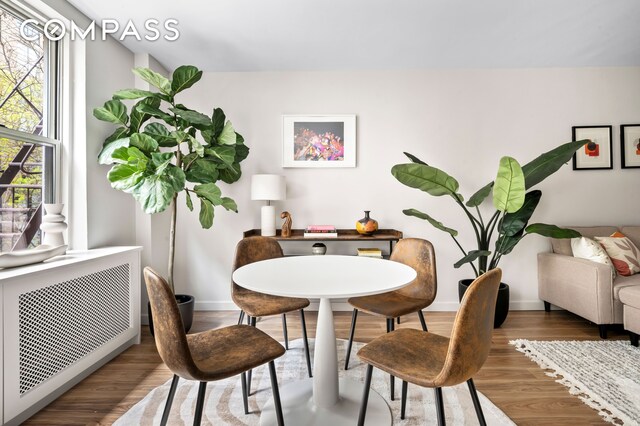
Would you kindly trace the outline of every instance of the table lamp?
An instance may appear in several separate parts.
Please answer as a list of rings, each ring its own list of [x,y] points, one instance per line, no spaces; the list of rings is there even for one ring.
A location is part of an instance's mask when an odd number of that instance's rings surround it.
[[[271,201],[282,200],[286,199],[286,185],[284,176],[268,174],[258,174],[252,176],[251,183],[251,199],[256,200],[267,201],[267,205],[261,208],[261,236],[275,236],[276,232],[275,221],[276,217],[275,212],[275,207],[270,204]]]

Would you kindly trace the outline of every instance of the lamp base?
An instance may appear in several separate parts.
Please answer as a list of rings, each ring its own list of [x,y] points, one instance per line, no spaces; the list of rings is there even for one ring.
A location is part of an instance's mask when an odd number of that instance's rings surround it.
[[[276,236],[275,219],[275,207],[270,205],[261,207],[261,236]]]

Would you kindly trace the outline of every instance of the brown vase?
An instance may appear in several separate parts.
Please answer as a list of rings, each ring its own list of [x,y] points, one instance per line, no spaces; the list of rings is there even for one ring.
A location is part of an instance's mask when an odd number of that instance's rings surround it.
[[[365,235],[371,235],[378,230],[378,222],[370,217],[370,211],[365,211],[365,217],[356,222],[356,229],[360,234]]]

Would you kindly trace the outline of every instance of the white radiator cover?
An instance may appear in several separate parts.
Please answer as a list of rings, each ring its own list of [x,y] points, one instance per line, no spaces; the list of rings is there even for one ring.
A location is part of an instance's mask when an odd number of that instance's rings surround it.
[[[0,270],[0,281],[2,293],[2,396],[2,424],[19,424],[129,346],[139,342],[140,330],[140,249],[136,247],[120,247],[69,253],[56,261],[10,270]]]

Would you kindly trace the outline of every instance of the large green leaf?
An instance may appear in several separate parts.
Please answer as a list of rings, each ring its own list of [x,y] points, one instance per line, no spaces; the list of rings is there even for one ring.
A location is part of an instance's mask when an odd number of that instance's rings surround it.
[[[211,228],[213,223],[214,213],[214,208],[211,202],[204,198],[200,198],[201,203],[201,207],[200,211],[199,218],[202,228],[207,229]]]
[[[404,152],[404,155],[408,157],[411,161],[411,162],[419,164],[428,165],[427,163],[421,160],[415,156],[407,152]]]
[[[169,124],[173,125],[175,121],[173,117],[156,107],[143,103],[136,106],[136,108],[141,112],[151,115],[151,116],[162,120]]]
[[[522,207],[517,212],[506,214],[500,223],[499,232],[508,236],[513,236],[521,232],[527,224],[535,210],[541,198],[542,192],[538,190],[533,190],[525,195],[525,200]]]
[[[164,147],[173,147],[177,145],[177,141],[175,139],[170,133],[166,127],[160,123],[151,123],[146,125],[143,132],[144,134],[148,135],[158,142],[159,146]]]
[[[482,250],[473,250],[468,252],[466,256],[465,256],[454,264],[454,268],[459,268],[463,265],[467,263],[471,263],[478,259],[479,257],[488,256],[492,253],[490,251]]]
[[[194,66],[187,65],[183,65],[175,69],[172,75],[171,88],[174,95],[190,87],[194,84],[201,79],[203,73]]]
[[[142,151],[146,153],[150,153],[158,150],[159,144],[151,137],[143,133],[136,133],[130,136],[130,145],[138,148]]]
[[[438,229],[447,233],[454,237],[458,235],[458,231],[447,227],[427,214],[419,211],[415,209],[406,209],[402,211],[405,215],[410,216],[416,217],[427,221],[433,226]]]
[[[194,190],[199,197],[204,198],[210,201],[214,205],[222,205],[221,190],[213,183],[206,183],[208,184],[196,185],[194,186]]]
[[[146,169],[150,159],[141,151],[135,147],[120,147],[114,151],[111,157],[115,162],[135,167],[140,171],[144,171]]]
[[[401,164],[393,166],[391,172],[394,177],[404,185],[421,190],[435,196],[449,195],[456,198],[459,185],[457,181],[446,173],[436,168],[421,164],[409,163],[411,164]]]
[[[204,114],[192,110],[180,108],[170,108],[170,112],[171,111],[178,116],[186,121],[191,125],[195,127],[200,129],[204,129],[208,128],[212,126],[211,120]]]
[[[186,177],[188,181],[196,183],[214,183],[217,181],[219,174],[218,170],[215,164],[205,159],[196,159],[192,164],[186,173]]]
[[[212,137],[218,137],[223,130],[225,123],[226,118],[225,114],[221,108],[215,108],[212,115],[213,131]]]
[[[242,174],[241,165],[238,163],[234,163],[230,166],[224,166],[223,168],[219,168],[219,179],[228,184],[231,184],[239,180]]]
[[[125,89],[117,91],[113,96],[113,99],[125,99],[132,100],[142,98],[150,97],[154,97],[155,93],[149,91],[138,89]]]
[[[166,78],[160,74],[153,71],[147,68],[138,67],[133,69],[133,72],[143,80],[160,90],[163,94],[172,95],[171,82]]]
[[[213,157],[229,167],[233,165],[236,153],[235,147],[231,146],[213,146],[215,147],[205,149],[205,153],[209,156]]]
[[[149,120],[152,116],[139,110],[137,107],[142,104],[146,104],[156,108],[158,108],[160,104],[160,100],[157,98],[150,97],[142,100],[137,103],[132,110],[130,116],[130,128],[131,132],[138,132],[143,123]]]
[[[521,168],[517,161],[511,157],[505,156],[500,161],[499,167],[493,190],[493,202],[496,209],[502,212],[513,213],[520,209],[524,203],[525,193],[525,179]]]
[[[576,231],[571,229],[561,228],[554,225],[540,223],[536,223],[530,225],[525,228],[525,232],[533,234],[534,233],[547,237],[559,239],[574,238],[580,237],[582,235]]]
[[[152,175],[142,179],[140,183],[132,193],[135,198],[139,202],[146,213],[152,214],[164,211],[169,206],[176,191],[171,180],[165,176]]]
[[[118,127],[111,135],[106,138],[103,144],[103,147],[116,140],[126,138],[124,137],[128,136],[129,130],[125,127]]]
[[[466,206],[471,207],[477,207],[481,205],[491,192],[495,182],[490,182],[490,183],[481,188],[475,193],[472,195],[466,204]]]
[[[504,234],[500,235],[496,241],[496,251],[502,255],[506,255],[510,253],[525,235],[523,230],[517,234],[513,236],[508,236]]]
[[[192,212],[194,207],[193,204],[189,191],[184,191],[186,198],[186,202],[187,208]]]
[[[222,132],[220,134],[217,139],[218,144],[223,145],[236,145],[236,134],[231,122],[227,121],[223,128]]]
[[[528,189],[539,183],[558,170],[561,166],[569,161],[577,150],[588,142],[588,140],[582,140],[573,142],[566,143],[556,148],[541,155],[522,167],[525,178],[525,186]]]
[[[99,154],[98,159],[99,164],[112,164],[113,162],[112,155],[115,150],[121,147],[128,147],[130,143],[130,139],[128,138],[119,139],[109,143],[104,146]]]
[[[232,199],[228,197],[222,197],[222,207],[229,211],[233,211],[237,213],[238,211],[237,205],[235,201]]]
[[[143,172],[138,169],[137,167],[126,164],[117,164],[112,167],[107,176],[108,180],[111,182],[111,186],[115,189],[127,192],[132,192],[134,189],[143,178]]]
[[[236,144],[235,149],[235,157],[234,162],[239,163],[248,157],[249,152],[250,148],[243,144]]]
[[[188,139],[190,150],[196,153],[199,157],[203,157],[205,152],[205,147],[194,137],[190,135],[188,135]]]
[[[170,163],[166,168],[164,175],[165,177],[170,183],[175,192],[179,192],[183,190],[185,185],[186,180],[184,171],[180,168]]]
[[[162,152],[152,152],[151,155],[152,163],[155,168],[155,174],[160,175],[164,174],[166,169],[170,164],[174,157],[174,153],[172,152],[160,153]]]
[[[108,122],[116,124],[121,124],[126,126],[128,121],[127,111],[126,107],[120,100],[114,99],[115,100],[110,100],[104,103],[103,107],[98,107],[93,110],[93,115],[99,120]]]

